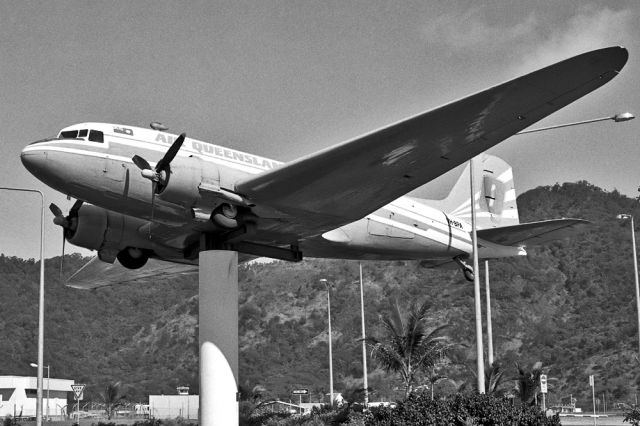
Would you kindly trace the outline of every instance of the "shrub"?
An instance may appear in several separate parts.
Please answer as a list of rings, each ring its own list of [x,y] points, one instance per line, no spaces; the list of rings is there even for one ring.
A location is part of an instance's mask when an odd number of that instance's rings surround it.
[[[457,394],[451,398],[444,400],[432,400],[429,395],[421,394],[412,394],[405,400],[399,403],[396,408],[382,407],[372,409],[366,416],[364,424],[381,426],[394,425],[412,425],[417,424],[438,426],[443,425],[465,425],[470,424],[487,426],[502,425],[560,425],[559,416],[548,417],[536,407],[513,407],[508,399],[499,398],[483,394]]]
[[[636,407],[629,411],[625,411],[624,413],[625,417],[624,416],[623,422],[627,422],[631,423],[632,426],[640,426],[640,410]]]

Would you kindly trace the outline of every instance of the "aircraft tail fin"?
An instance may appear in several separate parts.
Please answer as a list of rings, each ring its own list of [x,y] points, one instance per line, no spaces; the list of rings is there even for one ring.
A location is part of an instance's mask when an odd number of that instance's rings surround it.
[[[478,229],[486,229],[519,224],[519,219],[516,201],[516,193],[511,165],[499,158],[485,153],[474,158],[474,174],[476,222]],[[429,201],[429,205],[471,223],[470,184],[470,168],[468,163],[447,197],[443,200]]]

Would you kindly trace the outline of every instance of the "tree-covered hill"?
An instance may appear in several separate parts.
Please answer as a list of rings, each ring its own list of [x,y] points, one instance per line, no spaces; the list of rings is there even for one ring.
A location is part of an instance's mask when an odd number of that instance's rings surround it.
[[[528,366],[539,360],[552,380],[551,401],[574,394],[586,407],[589,393],[588,374],[596,374],[596,393],[606,392],[608,400],[630,401],[640,380],[636,312],[629,223],[616,220],[617,213],[640,214],[636,200],[580,182],[533,189],[517,198],[522,222],[562,217],[586,218],[594,222],[587,231],[577,237],[530,250],[527,258],[490,261],[495,354],[510,378],[516,376],[515,361]],[[50,364],[52,377],[71,378],[88,384],[88,396],[96,395],[107,382],[123,381],[131,401],[145,400],[147,394],[174,393],[177,385],[190,385],[194,394],[198,389],[197,320],[197,279],[164,280],[152,285],[126,285],[87,291],[65,288],[59,278],[59,257],[46,261],[45,364]],[[308,387],[316,400],[328,390],[328,365],[326,291],[319,278],[325,278],[334,285],[331,296],[335,390],[342,391],[362,386],[358,262],[308,259],[300,263],[275,262],[240,267],[240,379],[242,387],[265,386],[269,395],[289,399],[292,388]],[[430,300],[432,325],[449,324],[448,335],[459,348],[439,370],[457,382],[474,384],[475,352],[473,287],[459,271],[423,269],[418,262],[381,262],[363,261],[367,335],[380,335],[379,314],[390,311],[391,303]],[[28,363],[36,361],[38,262],[0,256],[0,360],[0,374],[35,375]],[[375,369],[375,363],[369,359],[369,385],[375,390],[374,400],[400,397],[395,378]],[[65,258],[65,277],[77,270],[86,259],[71,255]]]

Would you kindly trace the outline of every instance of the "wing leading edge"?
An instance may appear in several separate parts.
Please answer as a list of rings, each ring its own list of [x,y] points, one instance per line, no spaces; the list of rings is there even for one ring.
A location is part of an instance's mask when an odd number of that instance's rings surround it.
[[[264,208],[278,215],[268,229],[280,235],[294,235],[301,238],[322,233],[358,219],[439,176],[608,82],[615,77],[627,61],[628,53],[624,47],[611,47],[585,53],[488,89],[357,138],[299,159],[280,168],[238,182],[234,189],[256,205],[257,209]]]

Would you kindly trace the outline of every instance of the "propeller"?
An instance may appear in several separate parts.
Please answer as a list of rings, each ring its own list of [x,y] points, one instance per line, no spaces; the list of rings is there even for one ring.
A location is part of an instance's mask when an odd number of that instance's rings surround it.
[[[83,200],[77,200],[73,205],[69,212],[68,216],[64,216],[61,209],[55,204],[51,203],[49,207],[54,216],[53,223],[63,228],[62,241],[62,253],[60,263],[60,280],[62,280],[64,262],[65,246],[66,238],[70,237],[77,227],[77,223],[78,211],[83,204]]]
[[[152,197],[151,222],[153,222],[155,201],[155,195],[159,192],[158,188],[159,186],[164,187],[168,180],[170,169],[170,164],[176,156],[186,137],[186,133],[182,133],[172,144],[160,161],[156,164],[155,168],[152,168],[148,161],[141,157],[142,156],[135,155],[131,158],[134,163],[141,171],[141,175],[145,178],[151,180],[152,184]]]

